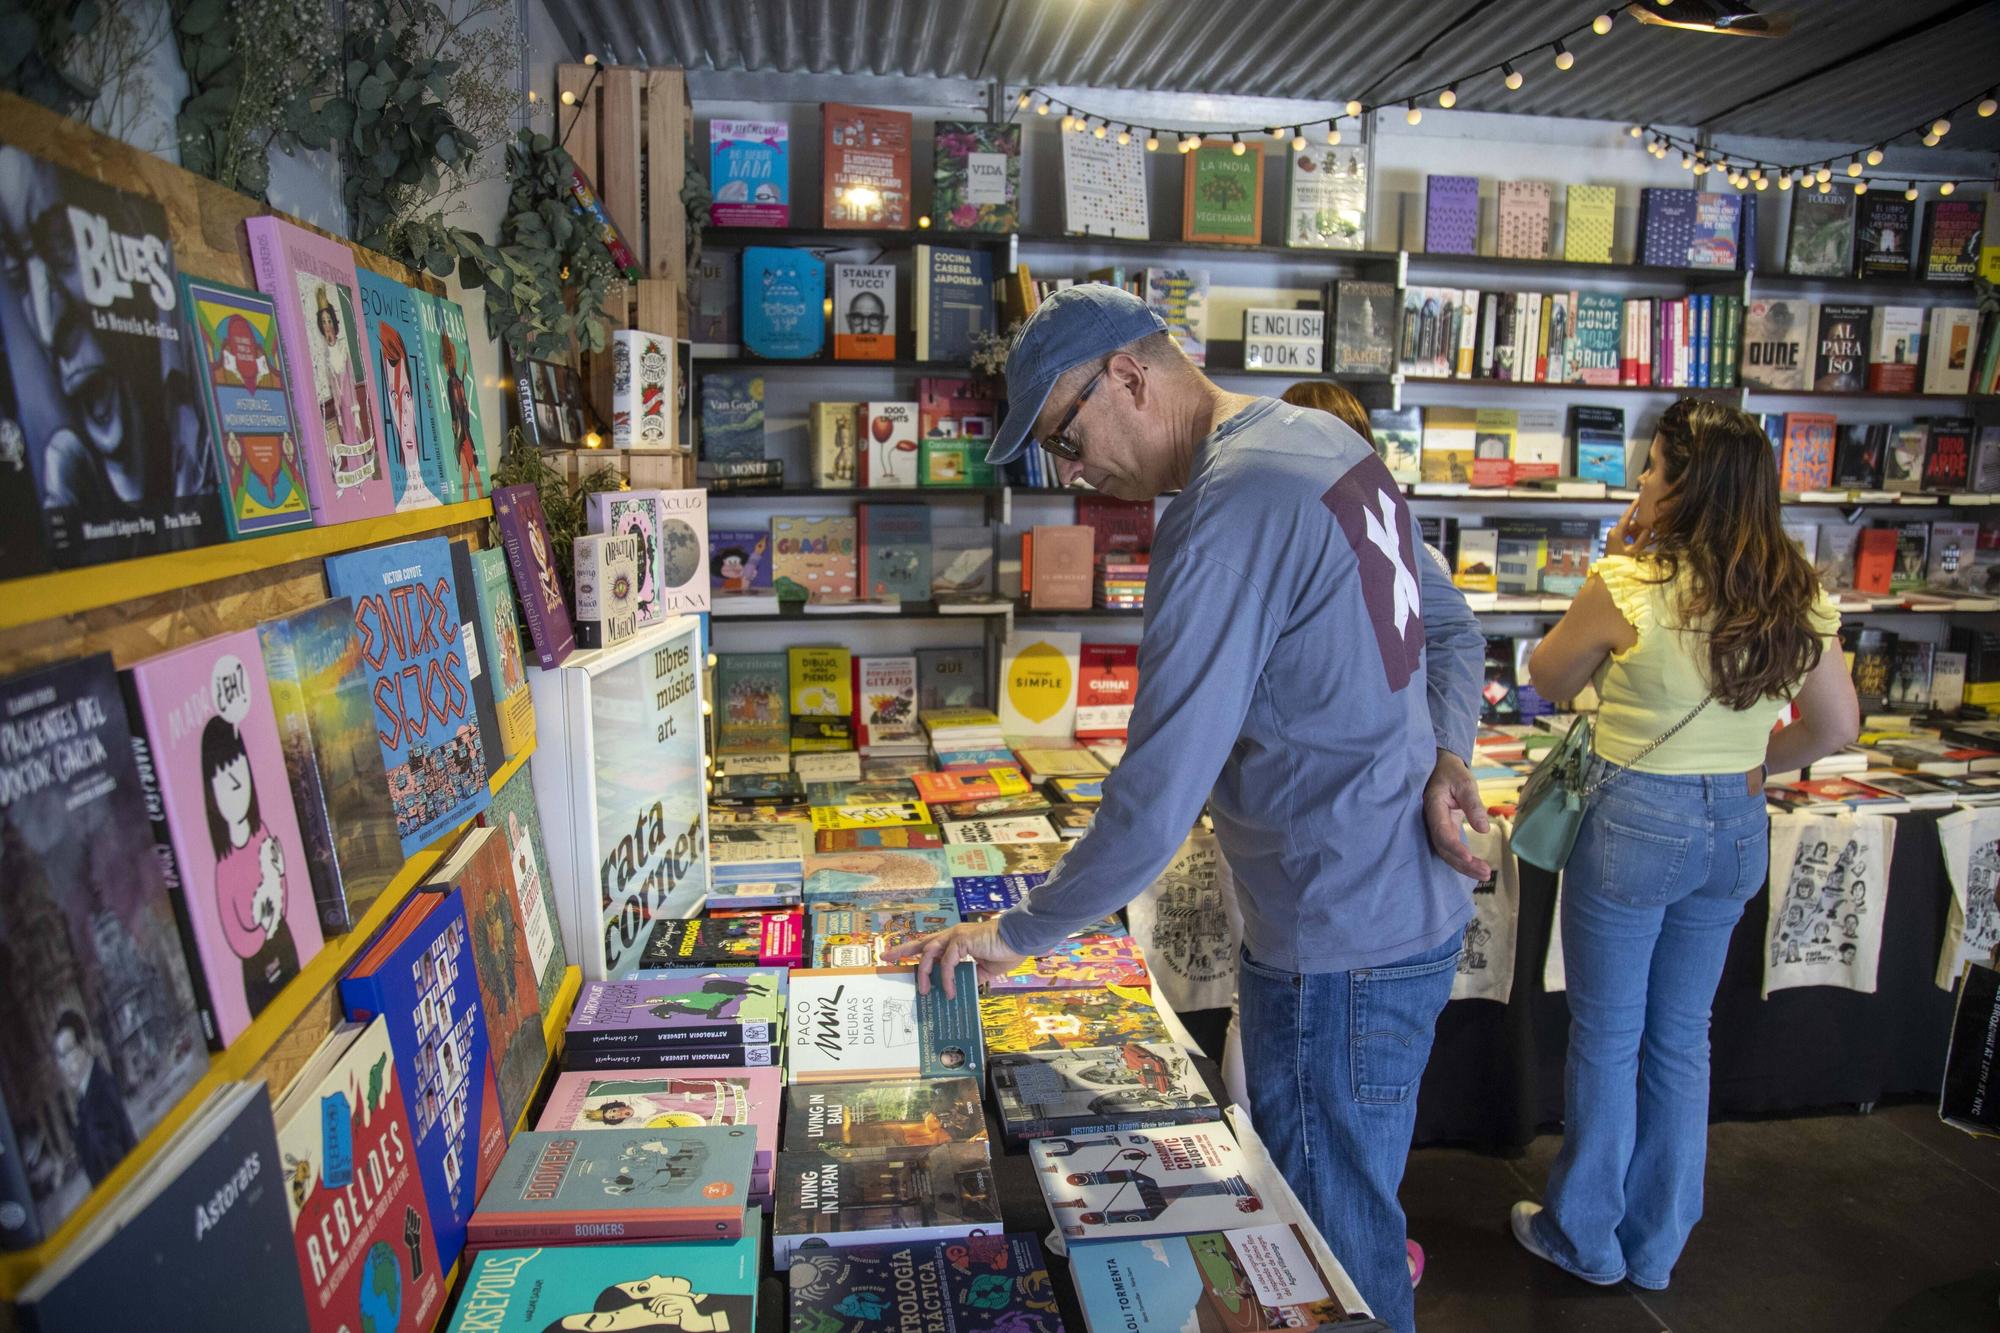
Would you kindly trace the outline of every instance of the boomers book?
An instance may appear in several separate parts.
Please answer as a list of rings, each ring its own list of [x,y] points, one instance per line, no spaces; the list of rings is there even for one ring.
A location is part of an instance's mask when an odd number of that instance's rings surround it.
[[[466,1239],[474,1250],[506,1245],[735,1239],[743,1235],[755,1144],[754,1132],[745,1126],[556,1133],[527,1130],[516,1136],[471,1221]]]
[[[490,800],[488,765],[464,639],[449,540],[434,537],[332,556],[325,563],[331,593],[353,600],[355,625],[376,708],[375,731],[383,756],[403,850],[410,855],[486,808]]]
[[[461,894],[456,891],[414,894],[339,983],[342,1005],[349,1020],[366,1021],[379,1014],[385,1018],[411,1122],[412,1141],[441,1263],[450,1266],[465,1246],[467,1218],[505,1151],[506,1137],[488,1045],[486,1019],[474,973],[474,948]]]
[[[191,363],[222,488],[222,517],[232,539],[312,527],[313,520],[296,429],[292,418],[274,303],[265,294],[181,274],[181,296],[192,341]]]
[[[153,775],[138,769],[112,659],[99,654],[52,664],[0,682],[0,936],[9,962],[0,972],[0,998],[10,1016],[11,1039],[0,1045],[0,1142],[9,1145],[0,1165],[0,1249],[22,1249],[56,1228],[206,1069],[201,1023],[146,816]],[[44,1151],[33,1172],[22,1171],[12,1145],[38,1132]],[[54,1133],[56,1108],[71,1108],[67,1134]]]
[[[310,1319],[317,1333],[358,1328],[431,1327],[449,1291],[424,1206],[403,1084],[397,1075],[386,1022],[380,1016],[366,1025],[338,1024],[278,1102],[274,1112],[292,1234]]]
[[[484,1250],[473,1261],[449,1333],[538,1333],[569,1329],[710,1330],[714,1333],[748,1333],[757,1327],[756,1298],[761,1269],[762,1215],[754,1210],[745,1216],[742,1235],[737,1239],[657,1244],[586,1245]]]
[[[172,848],[177,912],[190,962],[205,992],[218,1044],[232,1042],[320,950],[323,939],[258,638],[251,629],[201,641],[138,663],[127,673],[128,702],[137,701],[136,737],[143,725],[143,769],[149,766],[160,798],[154,817],[155,842]]]

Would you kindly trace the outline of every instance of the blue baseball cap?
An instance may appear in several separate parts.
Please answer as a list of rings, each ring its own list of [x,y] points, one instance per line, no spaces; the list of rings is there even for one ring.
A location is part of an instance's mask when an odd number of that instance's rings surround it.
[[[1166,328],[1165,322],[1137,297],[1119,287],[1092,281],[1063,289],[1042,301],[1023,327],[1007,360],[1008,411],[985,460],[990,464],[1004,464],[1020,456],[1031,445],[1030,433],[1059,376]]]

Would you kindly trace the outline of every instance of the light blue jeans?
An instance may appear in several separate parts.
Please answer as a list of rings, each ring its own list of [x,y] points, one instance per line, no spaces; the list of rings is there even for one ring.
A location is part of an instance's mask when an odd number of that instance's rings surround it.
[[[1767,875],[1769,826],[1763,796],[1749,794],[1745,775],[1671,776],[1629,772],[1592,800],[1564,875],[1560,920],[1571,1022],[1565,1081],[1565,1135],[1534,1232],[1560,1265],[1586,1278],[1663,1289],[1702,1209],[1709,1097],[1709,1019],[1732,931]]]
[[[1414,1330],[1414,1302],[1405,1248],[1406,1220],[1398,1197],[1415,1123],[1417,1090],[1432,1048],[1434,1026],[1450,995],[1463,939],[1455,934],[1448,942],[1382,967],[1306,975],[1265,967],[1243,952],[1238,978],[1241,1041],[1254,1126],[1279,1168],[1379,1321],[1400,1333]]]

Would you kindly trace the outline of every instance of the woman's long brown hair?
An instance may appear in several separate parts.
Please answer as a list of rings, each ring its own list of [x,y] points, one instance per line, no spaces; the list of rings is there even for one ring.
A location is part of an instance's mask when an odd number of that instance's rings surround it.
[[[1708,680],[1717,700],[1734,710],[1748,709],[1771,697],[1789,697],[1820,660],[1824,645],[1810,618],[1819,592],[1814,569],[1782,527],[1779,484],[1771,443],[1753,416],[1738,409],[1703,400],[1682,399],[1663,413],[1657,428],[1662,444],[1666,489],[1655,516],[1651,550],[1668,582],[1687,572],[1677,605],[1685,624],[1708,629]]]
[[[1351,391],[1336,382],[1328,380],[1297,381],[1283,392],[1282,402],[1327,412],[1351,427],[1371,446],[1375,443],[1367,410]]]

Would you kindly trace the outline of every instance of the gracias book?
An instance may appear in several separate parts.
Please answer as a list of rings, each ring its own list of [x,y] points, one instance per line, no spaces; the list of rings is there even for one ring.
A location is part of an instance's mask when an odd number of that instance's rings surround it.
[[[218,1044],[232,1042],[320,950],[323,938],[257,633],[245,630],[212,638],[139,662],[125,674],[128,704],[136,702],[135,737],[143,735],[142,771],[149,768],[159,796],[153,814],[155,843],[171,849],[177,915],[193,970],[206,997]]]
[[[578,1245],[483,1250],[472,1262],[448,1333],[546,1333],[552,1329],[704,1329],[719,1333],[747,1333],[757,1327],[756,1296],[761,1277],[762,1214],[754,1210],[746,1214],[740,1238],[659,1244]]]
[[[263,293],[181,274],[181,296],[188,328],[193,340],[191,364],[222,489],[222,518],[232,539],[311,528],[313,522],[297,432],[293,423],[274,303]]]
[[[743,1235],[754,1151],[754,1132],[746,1127],[701,1127],[697,1128],[559,1132],[525,1131],[516,1136],[470,1222],[466,1240],[473,1250],[509,1245],[737,1239]]]
[[[411,855],[484,809],[489,802],[488,767],[464,637],[449,540],[434,537],[331,556],[325,562],[330,592],[353,601],[355,627],[376,710],[375,725],[404,852]]]
[[[445,1276],[426,1214],[403,1087],[397,1075],[386,1022],[379,1017],[366,1025],[338,1024],[278,1102],[274,1112],[291,1232],[314,1333],[333,1333],[383,1322],[385,1315],[424,1328],[433,1324],[446,1299]]]
[[[0,935],[6,941],[8,965],[0,975],[0,1000],[13,1016],[14,1039],[0,1045],[0,1146],[0,1248],[21,1249],[52,1232],[197,1080],[207,1064],[195,998],[153,842],[146,808],[157,790],[136,764],[125,707],[108,653],[56,663],[0,682]],[[70,1134],[43,1137],[43,1155],[34,1172],[21,1171],[15,1145],[37,1126],[36,1110],[75,1104],[79,1113]]]
[[[277,217],[248,218],[245,223],[258,287],[272,295],[277,309],[295,421],[300,433],[315,524],[323,525],[385,515],[395,508],[383,445],[379,389],[366,347],[361,298],[351,250]]]

